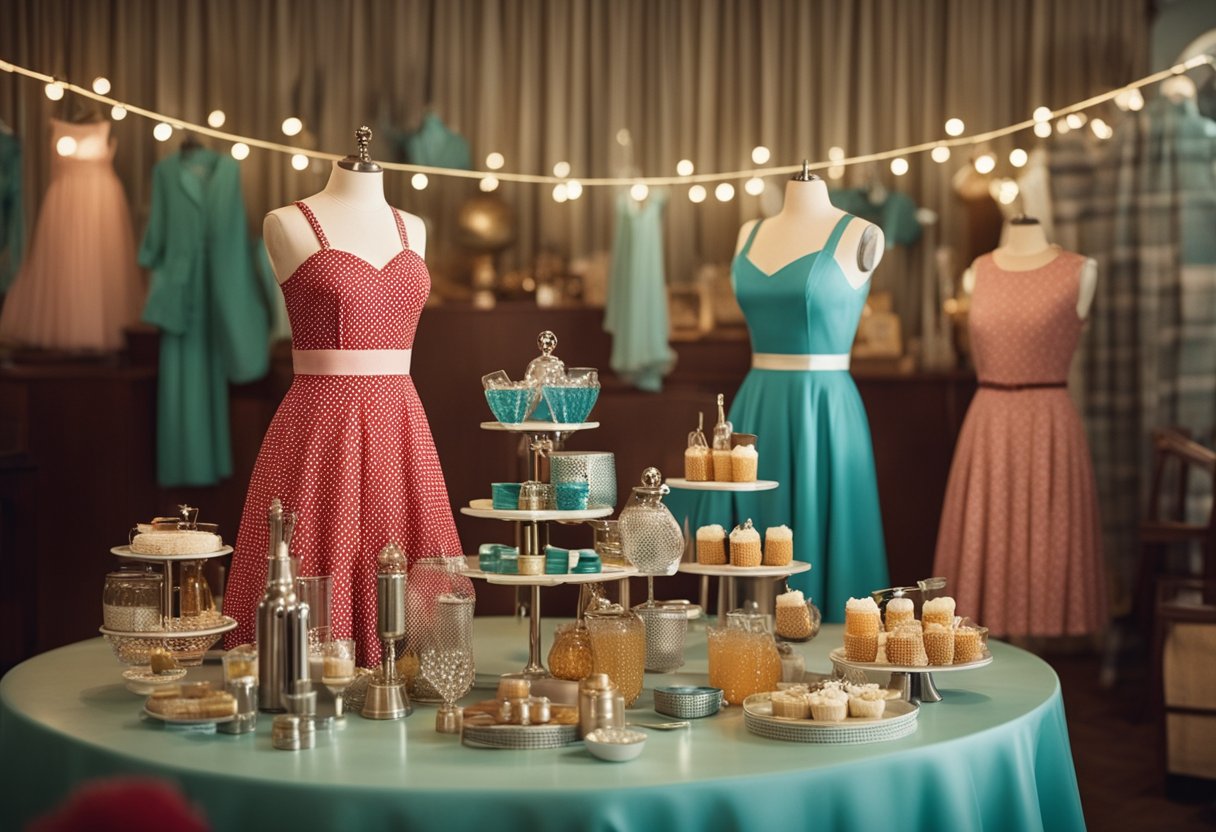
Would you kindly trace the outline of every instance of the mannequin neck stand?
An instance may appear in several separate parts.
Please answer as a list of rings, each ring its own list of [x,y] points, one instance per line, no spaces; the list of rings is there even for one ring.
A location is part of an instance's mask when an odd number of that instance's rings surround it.
[[[785,186],[785,197],[782,209],[769,220],[779,225],[790,224],[810,224],[836,222],[843,212],[831,204],[826,183],[821,179],[813,179],[808,181],[790,180]]]
[[[347,170],[334,163],[330,176],[324,188],[320,192],[309,199],[313,201],[320,199],[344,210],[367,211],[378,210],[383,211],[388,204],[384,192],[383,172],[358,172]]]

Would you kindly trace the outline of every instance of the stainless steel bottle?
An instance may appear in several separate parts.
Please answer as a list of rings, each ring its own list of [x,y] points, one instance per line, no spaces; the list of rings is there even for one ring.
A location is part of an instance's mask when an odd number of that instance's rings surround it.
[[[296,519],[294,514],[285,514],[280,499],[273,498],[268,514],[269,534],[267,580],[264,595],[258,605],[256,632],[259,673],[259,710],[271,712],[287,710],[286,696],[292,692],[296,680],[308,678],[308,644],[309,606],[299,600],[295,591],[295,577],[289,551],[290,542]]]

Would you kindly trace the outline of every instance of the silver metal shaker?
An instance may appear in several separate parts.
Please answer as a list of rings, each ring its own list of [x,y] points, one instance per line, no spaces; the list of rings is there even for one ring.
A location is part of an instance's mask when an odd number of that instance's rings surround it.
[[[396,644],[407,636],[406,597],[407,562],[404,554],[396,544],[390,542],[382,550],[377,559],[377,627],[381,645],[381,666],[369,684],[361,714],[367,719],[396,719],[411,714],[412,707],[404,684],[398,676],[396,666]]]
[[[593,730],[604,727],[623,727],[625,723],[625,705],[623,695],[606,673],[593,673],[580,683],[578,703],[579,711],[579,737],[584,737]]]
[[[259,668],[259,710],[278,713],[287,709],[286,695],[290,693],[296,680],[308,678],[308,643],[309,609],[307,604],[300,601],[295,591],[295,576],[289,551],[290,541],[296,520],[296,514],[285,514],[280,499],[273,498],[268,514],[269,538],[266,590],[257,610],[256,638]]]

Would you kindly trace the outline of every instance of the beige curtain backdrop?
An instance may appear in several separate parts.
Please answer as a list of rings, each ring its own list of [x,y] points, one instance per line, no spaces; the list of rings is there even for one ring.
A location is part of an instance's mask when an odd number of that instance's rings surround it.
[[[678,159],[691,158],[700,172],[747,167],[754,144],[770,147],[775,164],[824,157],[832,144],[857,154],[942,136],[944,120],[958,115],[973,132],[1025,118],[1037,105],[1060,105],[1132,79],[1146,66],[1146,0],[575,0],[9,0],[0,14],[0,57],[81,82],[104,73],[117,97],[200,122],[212,108],[223,108],[234,132],[279,139],[282,118],[298,114],[307,128],[299,143],[345,152],[359,123],[413,128],[427,106],[470,140],[476,165],[493,149],[504,153],[509,171],[548,172],[557,160],[569,161],[574,176],[616,174],[624,162],[614,137],[621,127],[633,134],[635,167],[648,174],[671,174]],[[578,201],[557,205],[546,186],[503,185],[499,192],[516,213],[519,243],[502,257],[502,265],[527,264],[541,249],[576,256],[610,248],[613,193],[588,189]],[[958,152],[945,166],[913,158],[909,175],[896,179],[886,169],[852,172],[843,181],[874,175],[941,214],[941,223],[913,250],[893,252],[876,277],[877,288],[894,288],[914,330],[918,325],[920,281],[931,272],[934,245],[961,237],[961,212],[948,181],[967,156]],[[688,280],[699,263],[727,261],[741,222],[779,207],[782,182],[770,179],[765,197],[736,196],[735,200],[692,205],[678,188],[667,209],[666,242],[670,280]],[[71,107],[49,102],[35,82],[0,74],[0,113],[27,143],[30,210],[34,210],[47,178],[46,119]],[[430,261],[442,271],[454,250],[454,210],[476,185],[447,179],[415,192],[404,174],[387,178],[391,200],[433,222]],[[293,172],[286,157],[256,151],[242,164],[250,217],[320,189],[327,169]],[[149,122],[132,116],[113,127],[120,146],[116,163],[127,186],[138,227],[146,216],[152,164],[179,144],[154,142]],[[1003,160],[1013,141],[996,146]]]

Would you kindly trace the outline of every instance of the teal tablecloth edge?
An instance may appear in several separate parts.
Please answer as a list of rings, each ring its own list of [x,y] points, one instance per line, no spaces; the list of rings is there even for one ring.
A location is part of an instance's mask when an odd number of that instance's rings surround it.
[[[540,753],[550,766],[585,766],[589,759],[580,746],[549,752],[468,752],[468,781],[445,788],[417,789],[404,780],[401,788],[343,786],[328,791],[279,776],[254,777],[159,764],[67,734],[17,712],[9,698],[12,673],[0,683],[0,828],[20,828],[26,820],[57,804],[78,782],[102,775],[145,774],[174,780],[204,810],[216,829],[264,828],[373,830],[406,828],[560,830],[724,830],[790,828],[839,829],[858,827],[948,830],[1069,830],[1085,828],[1058,684],[1045,700],[1019,718],[960,737],[909,748],[905,741],[885,744],[890,754],[810,769],[796,769],[656,786],[611,786],[617,767],[604,766],[602,787],[525,790],[477,782],[482,758],[528,768]],[[197,737],[198,742],[269,743],[267,732],[245,737]],[[431,709],[421,708],[408,722],[431,721]],[[768,742],[743,734],[754,743]]]

